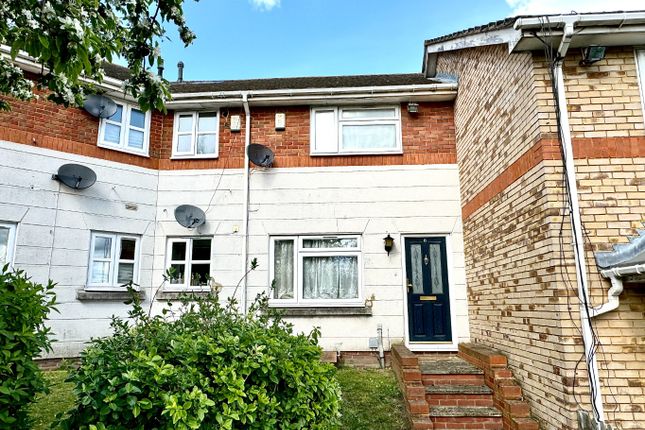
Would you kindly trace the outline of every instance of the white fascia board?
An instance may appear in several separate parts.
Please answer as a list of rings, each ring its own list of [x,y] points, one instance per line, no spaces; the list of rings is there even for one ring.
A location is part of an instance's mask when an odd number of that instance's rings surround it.
[[[446,101],[453,100],[457,95],[456,84],[454,89],[423,91],[403,91],[388,93],[366,93],[344,94],[303,95],[283,96],[257,96],[253,93],[249,92],[249,105],[254,106],[276,106],[299,105],[334,105],[363,103],[387,103],[417,101]],[[232,96],[224,97],[207,97],[203,96],[183,99],[175,99],[166,103],[167,108],[172,109],[181,108],[185,109],[193,107],[200,109],[219,106],[241,105],[242,101],[239,92],[236,97]]]
[[[573,15],[573,14],[525,18],[518,18],[513,27],[518,30],[535,29],[540,29],[546,24],[553,26],[563,27],[566,23],[573,23],[578,27],[601,26],[616,26],[619,28],[625,25],[645,24],[645,11],[640,11],[636,12],[602,13]]]
[[[464,36],[442,42],[433,43],[426,45],[426,54],[433,54],[470,48],[493,45],[504,44],[514,44],[521,36],[521,32],[513,28],[502,29]]]

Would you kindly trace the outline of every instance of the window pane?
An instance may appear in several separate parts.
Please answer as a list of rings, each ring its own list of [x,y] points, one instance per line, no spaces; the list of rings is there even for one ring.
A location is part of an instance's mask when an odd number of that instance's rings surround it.
[[[130,124],[135,127],[141,128],[145,128],[145,114],[141,111],[135,108],[131,109],[130,120]]]
[[[121,240],[121,247],[119,259],[123,260],[135,260],[136,240],[132,239],[125,239],[125,238]]]
[[[356,248],[358,245],[358,240],[355,238],[331,238],[327,239],[303,239],[303,247],[306,248]]]
[[[444,292],[442,265],[441,248],[439,244],[430,244],[429,247],[430,260],[431,276],[431,288],[432,294],[443,294]]]
[[[93,254],[94,258],[111,258],[112,238],[108,237],[100,236],[96,236],[95,239],[94,250]]]
[[[192,135],[180,135],[178,136],[177,147],[177,152],[183,153],[190,152],[191,152]]]
[[[371,124],[369,125],[346,125],[342,127],[342,149],[347,150],[382,149],[394,149],[397,147],[396,136],[396,126],[393,124]]]
[[[292,240],[276,240],[274,244],[274,283],[273,298],[278,299],[290,299],[294,298],[294,241]]]
[[[335,119],[335,113],[332,109],[328,111],[315,111],[315,139],[314,143],[316,152],[337,152],[338,149],[337,144],[337,131]]]
[[[144,144],[144,133],[142,132],[131,129],[129,130],[128,141],[128,146],[133,148],[142,149]]]
[[[98,284],[106,284],[109,282],[110,262],[96,262],[96,261],[92,263],[91,283]]]
[[[342,119],[363,119],[386,118],[396,118],[396,110],[392,108],[387,109],[350,109],[352,110],[344,109],[342,111]]]
[[[170,268],[174,269],[174,275],[175,276],[170,279],[170,284],[184,284],[185,274],[185,264],[172,264]]]
[[[185,260],[186,258],[186,242],[173,242],[172,244],[171,255],[171,259],[174,261],[181,260]]]
[[[193,119],[192,115],[180,115],[179,118],[178,131],[181,132],[192,132],[193,126]]]
[[[192,243],[192,261],[200,260],[204,261],[205,260],[210,261],[211,257],[211,239],[195,239]]]
[[[115,114],[108,118],[111,121],[113,121],[121,123],[122,121],[123,106],[117,104],[117,109],[115,113]]]
[[[205,135],[199,135],[197,141],[197,154],[214,154],[216,149],[216,134],[207,134]]]
[[[200,114],[198,121],[198,131],[200,132],[217,131],[217,118],[216,114],[213,113],[209,114]]]
[[[121,127],[110,123],[106,123],[104,131],[104,141],[109,142],[116,144],[120,144],[120,139]]]
[[[423,271],[422,252],[421,245],[417,244],[411,246],[411,275],[412,279],[411,280],[413,287],[413,294],[424,294],[423,277]]]
[[[306,299],[347,299],[358,298],[358,258],[355,256],[331,256],[329,257],[304,257],[303,262],[303,297]]]
[[[0,227],[0,266],[5,266],[3,265],[7,263],[8,251],[9,229],[4,227]]]
[[[210,264],[192,264],[192,272],[190,282],[190,286],[203,286],[208,285],[208,281],[210,278]]]
[[[126,284],[134,280],[133,273],[134,275],[134,263],[119,263],[118,270],[117,283],[120,285]]]

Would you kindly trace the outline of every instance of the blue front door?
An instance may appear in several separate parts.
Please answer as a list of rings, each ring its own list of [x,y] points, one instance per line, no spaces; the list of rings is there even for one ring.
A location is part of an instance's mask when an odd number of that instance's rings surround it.
[[[446,240],[442,237],[405,238],[406,256],[406,280],[410,341],[439,342],[452,341],[451,327],[446,249]]]

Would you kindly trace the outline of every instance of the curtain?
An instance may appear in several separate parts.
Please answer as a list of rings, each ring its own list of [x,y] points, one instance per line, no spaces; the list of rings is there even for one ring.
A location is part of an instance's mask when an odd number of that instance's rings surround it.
[[[357,149],[361,149],[396,148],[397,143],[396,138],[396,126],[393,124],[365,124],[363,125],[342,125],[342,148],[346,150]]]
[[[305,299],[347,299],[358,298],[358,258],[355,256],[327,256],[325,257],[305,257],[303,260],[303,295]]]
[[[294,240],[276,240],[274,243],[274,283],[273,298],[278,299],[294,299]]]

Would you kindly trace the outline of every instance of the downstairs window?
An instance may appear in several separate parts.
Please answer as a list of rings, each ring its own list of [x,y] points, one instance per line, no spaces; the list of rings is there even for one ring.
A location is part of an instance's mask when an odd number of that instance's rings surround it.
[[[271,266],[270,275],[272,282],[271,298],[274,304],[314,305],[347,305],[360,303],[361,295],[361,252],[359,236],[297,236],[293,237],[271,237]]]

